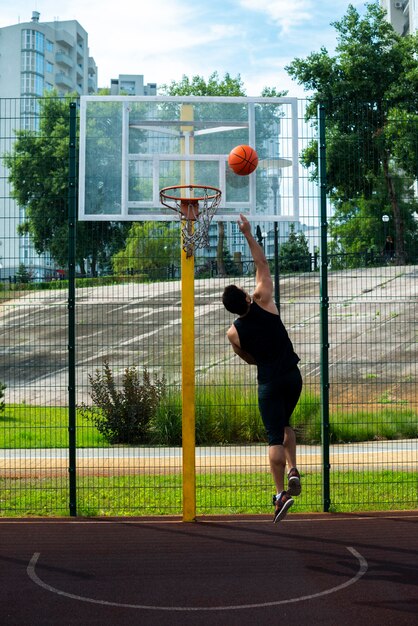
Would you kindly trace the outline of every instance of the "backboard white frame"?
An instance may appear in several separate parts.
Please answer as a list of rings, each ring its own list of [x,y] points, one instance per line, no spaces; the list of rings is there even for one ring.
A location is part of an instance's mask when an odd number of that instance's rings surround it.
[[[79,163],[79,191],[78,218],[83,221],[173,221],[177,219],[175,214],[159,204],[159,161],[181,161],[185,163],[186,178],[184,184],[190,182],[188,163],[200,161],[219,161],[219,186],[222,192],[222,199],[214,221],[236,221],[239,212],[244,213],[250,219],[255,219],[260,222],[289,221],[289,215],[275,215],[271,213],[261,213],[256,211],[255,184],[255,173],[248,176],[249,188],[249,200],[245,202],[228,202],[225,193],[225,174],[228,155],[194,154],[187,154],[187,135],[185,139],[186,154],[165,154],[161,156],[155,153],[152,157],[153,177],[152,200],[153,208],[140,214],[131,214],[130,209],[146,209],[150,207],[151,201],[128,201],[128,185],[129,161],[137,160],[152,161],[149,154],[129,154],[128,146],[129,126],[129,108],[131,103],[145,102],[204,103],[219,103],[244,104],[248,105],[249,121],[249,145],[255,145],[255,125],[254,112],[256,104],[290,104],[291,116],[292,138],[291,159],[286,162],[277,155],[272,155],[271,162],[276,161],[275,167],[291,166],[292,170],[293,211],[290,219],[297,221],[299,217],[299,155],[298,122],[298,102],[296,98],[220,97],[172,96],[80,96],[80,140]],[[121,213],[113,214],[87,214],[85,210],[86,140],[87,106],[91,102],[122,102],[122,144],[121,167]],[[194,122],[176,121],[172,125],[188,125]],[[149,122],[144,119],[144,127],[149,126]],[[156,206],[161,206],[161,210],[156,213]],[[283,160],[282,166],[276,164]],[[162,121],[161,126],[168,125]]]

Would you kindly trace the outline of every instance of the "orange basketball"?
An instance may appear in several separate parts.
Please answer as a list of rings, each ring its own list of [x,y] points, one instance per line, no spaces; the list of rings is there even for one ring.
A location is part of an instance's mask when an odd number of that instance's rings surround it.
[[[245,176],[251,174],[256,168],[258,164],[258,156],[256,151],[248,145],[239,145],[232,149],[228,158],[228,163],[230,167],[236,175]]]

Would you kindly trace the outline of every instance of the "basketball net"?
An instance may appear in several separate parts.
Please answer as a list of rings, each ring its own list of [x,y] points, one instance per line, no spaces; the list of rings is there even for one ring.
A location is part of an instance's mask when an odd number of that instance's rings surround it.
[[[209,229],[212,220],[220,203],[221,197],[221,193],[218,189],[211,187],[192,185],[167,188],[161,190],[160,195],[161,203],[176,212],[180,220],[182,237],[182,246],[188,258],[192,256],[195,250],[199,248],[209,247]],[[188,189],[193,193],[196,189],[201,195],[198,197],[183,198],[171,195],[171,192],[178,192],[183,189]]]

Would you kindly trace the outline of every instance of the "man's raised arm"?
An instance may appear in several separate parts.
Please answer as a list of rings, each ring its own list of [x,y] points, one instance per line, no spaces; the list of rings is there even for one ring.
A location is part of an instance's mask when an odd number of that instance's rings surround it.
[[[245,216],[240,213],[240,220],[238,223],[239,229],[246,239],[248,243],[256,269],[256,288],[254,294],[254,298],[262,302],[266,302],[272,299],[273,291],[273,284],[268,263],[262,248],[255,239],[251,231],[251,225]]]

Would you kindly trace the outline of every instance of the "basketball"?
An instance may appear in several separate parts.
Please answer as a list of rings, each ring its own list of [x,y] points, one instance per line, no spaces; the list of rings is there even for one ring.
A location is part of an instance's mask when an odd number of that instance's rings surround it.
[[[232,149],[229,155],[228,160],[229,167],[232,169],[235,174],[242,176],[246,176],[252,173],[256,168],[258,164],[258,156],[256,151],[248,145],[239,145]]]

